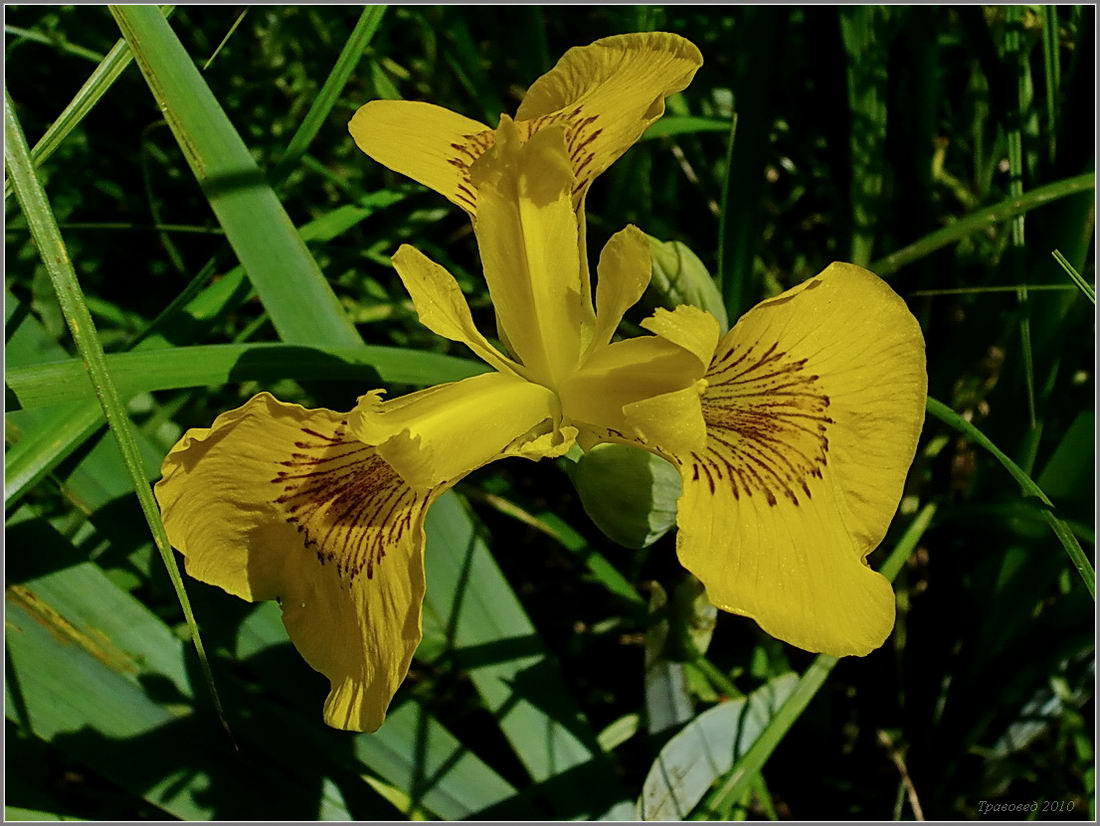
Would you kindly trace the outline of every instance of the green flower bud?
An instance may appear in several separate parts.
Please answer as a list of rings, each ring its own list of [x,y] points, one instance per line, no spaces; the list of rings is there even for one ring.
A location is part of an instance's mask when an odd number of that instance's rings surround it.
[[[684,304],[691,305],[707,311],[717,318],[724,333],[729,328],[728,318],[719,288],[703,263],[686,245],[678,241],[663,242],[649,236],[651,248],[652,278],[644,299],[651,305],[671,309]]]
[[[587,452],[570,468],[570,475],[585,510],[594,523],[613,541],[629,548],[638,549],[649,546],[675,525],[677,500],[680,493],[679,472],[666,460],[640,449],[617,444],[600,444]]]

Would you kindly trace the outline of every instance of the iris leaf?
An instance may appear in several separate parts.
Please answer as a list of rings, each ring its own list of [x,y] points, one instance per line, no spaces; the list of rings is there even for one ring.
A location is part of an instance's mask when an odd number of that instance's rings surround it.
[[[286,344],[223,344],[141,350],[107,356],[107,363],[123,397],[130,397],[140,392],[223,385],[230,382],[252,380],[270,383],[280,379],[351,380],[416,385],[428,385],[454,381],[487,371],[485,364],[445,355],[385,346],[366,346],[354,348],[304,347]],[[80,361],[75,359],[10,368],[5,380],[19,405],[26,408],[60,404],[78,399],[94,397],[94,390]]]

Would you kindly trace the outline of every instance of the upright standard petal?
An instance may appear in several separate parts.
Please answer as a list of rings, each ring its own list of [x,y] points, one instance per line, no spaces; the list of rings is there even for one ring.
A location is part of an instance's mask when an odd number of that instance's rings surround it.
[[[691,42],[675,34],[654,32],[611,36],[567,51],[552,70],[532,84],[517,111],[516,119],[527,134],[533,134],[549,125],[565,125],[568,152],[575,176],[574,196],[580,204],[593,178],[605,170],[639,138],[646,128],[663,114],[665,97],[687,87],[702,63],[701,53]]]
[[[720,342],[707,372],[702,407],[707,429],[706,448],[680,456],[683,491],[678,514],[680,560],[705,583],[709,597],[720,608],[753,617],[768,633],[805,649],[837,655],[863,655],[882,644],[894,624],[894,596],[886,579],[866,566],[865,558],[881,540],[897,506],[923,421],[926,392],[924,349],[920,328],[900,298],[872,273],[850,264],[833,264],[818,276],[750,310]]]
[[[476,194],[469,178],[470,165],[493,143],[493,131],[485,125],[441,107],[424,102],[379,100],[370,102],[359,108],[349,124],[349,130],[359,148],[372,159],[440,193],[474,217],[477,211]]]
[[[609,343],[626,311],[636,304],[649,284],[651,276],[651,257],[648,237],[635,226],[629,225],[612,236],[602,250],[597,267],[596,310],[595,328],[590,348],[601,347]]]
[[[563,376],[575,369],[595,321],[592,307],[582,287],[577,222],[569,199],[573,176],[568,164],[561,129],[547,129],[523,144],[512,121],[504,117],[494,146],[474,165],[471,175],[479,197],[479,213],[475,228],[485,275],[504,339],[536,379],[552,386]]]
[[[283,403],[263,392],[238,409],[220,415],[210,428],[189,430],[166,457],[155,491],[170,541],[184,556],[188,574],[246,600],[279,599],[289,636],[309,665],[329,678],[332,687],[324,707],[325,722],[337,728],[372,731],[382,723],[391,698],[405,676],[421,634],[421,607],[425,588],[423,523],[427,508],[443,488],[414,491],[372,449],[349,434],[346,415]]]
[[[522,455],[533,459],[562,454],[572,445],[574,430],[560,427],[561,411],[556,395],[546,387],[506,374],[490,373],[416,392],[384,403],[377,392],[362,397],[349,419],[351,433],[366,443],[377,445],[377,451],[410,486],[427,490],[452,481],[501,456]]]

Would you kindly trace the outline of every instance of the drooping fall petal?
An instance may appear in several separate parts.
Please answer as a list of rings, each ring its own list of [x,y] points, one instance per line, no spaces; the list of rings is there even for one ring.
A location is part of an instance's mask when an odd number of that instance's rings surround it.
[[[338,728],[372,731],[382,723],[391,698],[405,676],[421,634],[421,608],[424,592],[424,518],[427,508],[443,488],[414,491],[372,449],[349,434],[346,414],[282,403],[263,392],[238,409],[220,415],[210,428],[190,429],[166,457],[155,491],[171,543],[184,555],[188,574],[249,601],[279,599],[290,639],[311,666],[328,677],[332,686],[324,707],[324,721]]]
[[[866,555],[879,544],[897,507],[923,421],[926,387],[923,339],[917,323],[898,296],[876,276],[851,264],[833,264],[818,276],[752,309],[719,343],[707,373],[702,405],[707,431],[706,449],[680,456],[683,491],[678,515],[680,561],[705,583],[709,597],[720,608],[753,617],[767,633],[806,649],[837,655],[863,655],[882,644],[894,624],[894,598],[888,582],[865,564]]]

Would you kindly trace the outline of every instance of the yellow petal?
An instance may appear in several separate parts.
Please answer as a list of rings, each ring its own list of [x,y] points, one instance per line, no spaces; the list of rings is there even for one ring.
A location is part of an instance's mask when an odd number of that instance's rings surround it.
[[[694,387],[703,372],[697,360],[690,352],[658,336],[646,336],[619,341],[596,350],[580,369],[558,388],[564,416],[581,428],[581,444],[587,448],[597,441],[615,441],[639,444],[666,454],[674,453],[672,446],[652,445],[627,416],[626,409],[644,400],[661,396],[663,403],[684,402],[688,397],[667,398],[667,394]],[[697,428],[702,428],[698,394],[695,390]],[[631,409],[645,419],[645,406]],[[682,414],[684,409],[680,403],[676,409]],[[657,432],[643,427],[644,432]]]
[[[535,460],[562,447],[567,450],[572,441],[556,427],[562,416],[556,395],[543,386],[501,373],[491,373],[434,387],[387,402],[380,401],[377,391],[362,397],[349,419],[351,432],[363,442],[378,445],[377,451],[409,485],[422,489],[448,483],[503,455],[524,455]],[[551,438],[538,441],[550,432]]]
[[[568,165],[561,129],[546,129],[524,144],[509,118],[503,118],[494,146],[473,166],[472,179],[478,191],[479,211],[475,227],[484,271],[503,336],[526,368],[539,380],[554,385],[562,375],[574,370],[593,323],[593,310],[582,293],[577,226],[569,195],[573,177]]]
[[[361,150],[374,160],[440,193],[473,216],[477,211],[476,194],[469,178],[470,165],[492,144],[493,132],[489,127],[441,107],[424,102],[379,100],[370,102],[359,108],[349,124],[349,130]]]
[[[580,201],[593,179],[625,152],[664,111],[664,98],[687,87],[702,62],[701,54],[693,44],[678,35],[656,32],[612,36],[567,51],[552,70],[532,84],[517,111],[516,119],[528,135],[553,124],[565,124],[567,146],[576,179],[574,194]]]
[[[611,237],[601,253],[597,268],[596,311],[596,324],[591,346],[600,346],[609,343],[625,312],[640,299],[650,281],[651,269],[651,258],[648,237],[635,226],[629,225]]]
[[[650,450],[666,457],[680,455],[703,448],[707,440],[706,424],[702,415],[701,398],[706,388],[706,381],[699,380],[686,387],[662,394],[641,399],[624,405],[623,413],[633,432]]]
[[[640,323],[642,327],[684,348],[693,354],[703,368],[709,366],[721,333],[719,321],[708,312],[690,305],[682,305],[671,311],[659,307],[654,314]]]
[[[711,600],[723,609],[753,617],[767,632],[802,648],[837,655],[863,655],[882,644],[894,624],[894,600],[888,581],[865,565],[865,557],[880,542],[896,510],[923,421],[926,389],[923,339],[918,325],[900,298],[872,273],[849,264],[834,264],[813,279],[752,309],[720,342],[708,372],[703,407],[708,436],[705,450],[680,456],[683,490],[678,519],[680,560],[705,583]]]
[[[515,375],[521,370],[514,362],[497,351],[476,328],[467,303],[456,281],[446,269],[434,262],[414,247],[403,244],[392,258],[393,264],[412,299],[421,323],[434,332],[450,340],[467,344],[475,354],[499,371]]]
[[[370,731],[382,724],[388,704],[405,675],[421,634],[421,608],[424,591],[424,512],[440,490],[413,492],[373,450],[348,435],[345,414],[284,404],[264,392],[237,409],[220,415],[210,428],[189,430],[166,457],[155,491],[171,543],[184,555],[187,573],[247,600],[279,599],[290,638],[309,664],[328,677],[332,686],[323,710],[326,722],[338,728]]]

